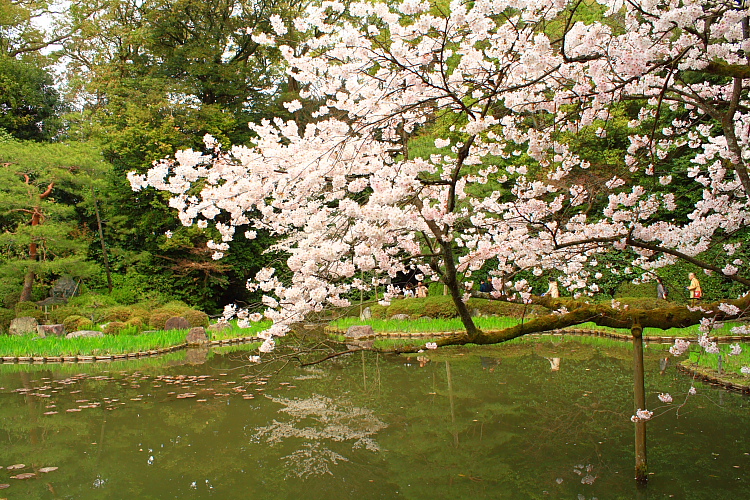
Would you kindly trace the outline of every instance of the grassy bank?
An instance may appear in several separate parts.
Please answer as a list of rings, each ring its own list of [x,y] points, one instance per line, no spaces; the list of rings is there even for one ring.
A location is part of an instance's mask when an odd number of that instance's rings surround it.
[[[0,336],[0,356],[65,356],[88,355],[95,356],[120,354],[145,351],[175,346],[185,343],[186,330],[157,331],[134,334],[107,335],[100,337],[67,339],[63,337],[53,337],[39,338],[33,335],[21,336]],[[233,325],[229,328],[219,331],[208,331],[209,339],[216,340],[250,336],[270,326],[270,322],[259,322],[246,329],[241,329]]]
[[[465,330],[459,318],[444,318],[428,319],[422,318],[411,320],[384,319],[372,318],[364,321],[354,317],[348,317],[332,321],[329,325],[331,329],[345,332],[351,325],[370,325],[376,333],[418,333],[441,332],[460,332]],[[521,322],[521,318],[507,317],[478,317],[473,319],[479,328],[486,331],[499,330],[515,326]],[[696,325],[685,328],[673,328],[665,330],[654,328],[644,328],[644,336],[652,336],[690,338],[697,338],[700,328]],[[631,330],[601,327],[593,323],[585,323],[568,328],[569,329],[600,330],[628,334]],[[732,335],[731,328],[743,323],[725,323],[722,327],[713,330],[710,336],[727,336]],[[528,317],[526,321],[533,319]]]
[[[737,355],[729,355],[730,347],[727,345],[719,345],[721,354],[710,354],[700,349],[691,350],[687,360],[688,364],[708,368],[719,373],[719,358],[721,355],[721,372],[739,375],[747,382],[750,382],[750,377],[744,374],[740,371],[743,366],[750,366],[750,345],[744,345],[741,353]]]
[[[352,325],[370,325],[376,333],[413,333],[436,332],[460,332],[465,330],[460,318],[444,318],[428,319],[422,318],[411,320],[379,319],[375,318],[365,321],[352,317],[339,319],[330,323],[331,328],[345,332]],[[475,321],[480,328],[486,330],[498,330],[514,326],[520,323],[520,319],[507,317],[488,317],[484,318],[476,318]]]

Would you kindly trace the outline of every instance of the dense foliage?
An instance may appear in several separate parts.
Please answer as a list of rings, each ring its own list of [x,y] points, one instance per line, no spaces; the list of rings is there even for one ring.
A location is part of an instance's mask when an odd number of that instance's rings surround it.
[[[261,298],[279,324],[296,321],[309,312],[363,297],[378,299],[389,284],[424,279],[446,284],[456,310],[471,332],[470,310],[461,305],[468,289],[476,290],[480,279],[492,280],[499,298],[517,293],[528,301],[545,290],[550,277],[558,280],[564,295],[600,299],[653,295],[654,275],[663,276],[675,301],[686,301],[687,272],[699,273],[708,299],[732,298],[744,293],[749,282],[744,278],[747,176],[743,10],[732,3],[680,2],[518,2],[361,4],[277,2],[111,1],[78,3],[53,14],[44,2],[0,3],[0,124],[4,206],[1,263],[4,302],[43,298],[56,278],[72,274],[86,289],[113,294],[120,304],[174,297],[213,313],[229,302],[249,304]],[[129,171],[136,186],[150,184],[167,189],[133,192],[125,177]],[[263,267],[253,292],[244,283]],[[61,71],[63,78],[53,86],[52,75]],[[148,169],[164,157],[176,159]]]

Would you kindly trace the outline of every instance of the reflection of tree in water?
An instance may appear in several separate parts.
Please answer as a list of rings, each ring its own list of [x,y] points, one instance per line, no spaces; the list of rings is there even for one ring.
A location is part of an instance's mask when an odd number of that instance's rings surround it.
[[[373,436],[387,425],[375,416],[371,410],[337,402],[330,398],[315,394],[305,399],[294,399],[266,396],[283,407],[278,411],[286,413],[291,417],[289,421],[282,422],[275,420],[268,426],[258,428],[254,438],[258,440],[263,440],[271,446],[289,439],[303,439],[305,443],[302,448],[282,458],[288,469],[301,478],[314,475],[331,474],[330,465],[349,460],[326,446],[326,442],[352,442],[352,449],[362,448],[374,452],[381,451]]]

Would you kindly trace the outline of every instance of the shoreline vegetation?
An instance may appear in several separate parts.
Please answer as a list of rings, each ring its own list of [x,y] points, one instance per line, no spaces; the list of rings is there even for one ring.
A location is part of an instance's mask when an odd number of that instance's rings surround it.
[[[101,337],[67,339],[59,337],[40,338],[34,335],[14,336],[0,335],[0,363],[40,363],[105,361],[129,359],[166,354],[186,347],[185,338],[187,330],[161,330],[142,332],[125,330],[119,334],[107,334]],[[359,319],[359,307],[348,308],[348,316],[322,322],[324,334],[333,340],[343,343],[349,341],[344,334],[351,325],[370,325],[375,333],[372,346],[377,349],[394,350],[419,343],[427,343],[440,337],[463,332],[463,323],[454,314],[453,308],[447,297],[438,296],[425,299],[394,300],[389,307],[369,305],[372,317],[366,320]],[[731,328],[741,323],[727,323],[712,331],[710,336],[721,344],[721,355],[691,352],[688,359],[679,363],[682,370],[711,383],[718,383],[728,388],[750,393],[750,377],[740,372],[740,367],[750,365],[750,350],[730,357],[730,348],[725,344],[750,341],[750,336],[732,335]],[[477,326],[484,331],[497,331],[512,327],[533,318],[544,311],[527,309],[518,304],[502,303],[479,299],[471,299]],[[610,342],[621,345],[631,339],[629,330],[599,327],[593,323],[585,323],[570,328],[531,335],[529,340],[535,341],[546,336],[578,336],[580,341]],[[256,333],[270,326],[268,321],[250,324],[250,328],[239,328],[234,321],[224,330],[206,330],[211,347],[257,341]],[[697,325],[686,328],[664,330],[644,328],[644,341],[653,344],[672,344],[675,338],[696,339],[699,332]],[[401,319],[393,319],[393,315],[400,315]]]
[[[135,334],[106,335],[99,337],[66,338],[62,337],[38,337],[34,335],[14,336],[4,335],[0,336],[0,362],[10,358],[57,358],[74,357],[91,358],[116,356],[137,357],[129,355],[138,353],[152,355],[186,347],[185,338],[189,330],[175,329],[139,333]],[[269,321],[252,324],[250,328],[239,328],[232,322],[228,328],[221,330],[205,331],[212,345],[222,345],[230,342],[249,341],[256,338],[256,334],[271,325]]]

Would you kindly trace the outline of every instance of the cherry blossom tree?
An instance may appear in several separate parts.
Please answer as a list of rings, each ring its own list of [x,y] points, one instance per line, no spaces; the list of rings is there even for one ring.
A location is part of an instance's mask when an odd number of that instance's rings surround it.
[[[585,297],[596,292],[596,259],[606,252],[635,251],[633,266],[650,271],[684,260],[747,286],[744,261],[737,257],[748,216],[750,114],[747,110],[748,11],[739,3],[727,1],[602,1],[604,16],[583,23],[582,1],[454,1],[444,10],[426,1],[409,0],[395,4],[323,2],[298,19],[271,19],[277,38],[257,34],[256,43],[277,44],[285,59],[289,76],[301,84],[301,99],[284,104],[291,113],[316,104],[312,122],[273,120],[249,125],[257,138],[251,145],[226,148],[206,136],[206,151],[184,151],[155,165],[146,175],[129,175],[134,190],[150,186],[173,193],[171,203],[185,225],[214,223],[224,238],[211,244],[219,259],[241,224],[278,235],[277,249],[287,253],[291,279],[280,279],[276,269],[263,269],[249,286],[263,290],[266,316],[274,320],[263,349],[311,312],[346,304],[353,291],[385,285],[399,273],[416,270],[421,278],[441,281],[449,289],[467,333],[438,343],[495,343],[530,333],[592,321],[601,325],[631,328],[687,326],[708,318],[737,318],[749,304],[747,298],[700,308],[670,307],[654,312],[586,302]],[[541,303],[557,312],[501,332],[485,333],[475,327],[465,303],[472,273],[491,265],[495,298]],[[612,115],[625,105],[632,116],[628,150],[596,189],[586,180],[590,165],[584,154],[571,146],[571,136],[592,131],[604,141]],[[552,269],[564,275],[561,283],[576,299],[540,298],[517,273],[529,270],[540,276]],[[700,199],[686,216],[676,217],[677,200],[670,187],[676,176],[699,191]],[[428,154],[415,154],[414,141],[429,136],[435,141]],[[311,35],[292,47],[283,43],[290,30]],[[675,158],[688,159],[691,166],[684,172],[671,166]],[[705,251],[720,245],[722,258],[702,258]]]

